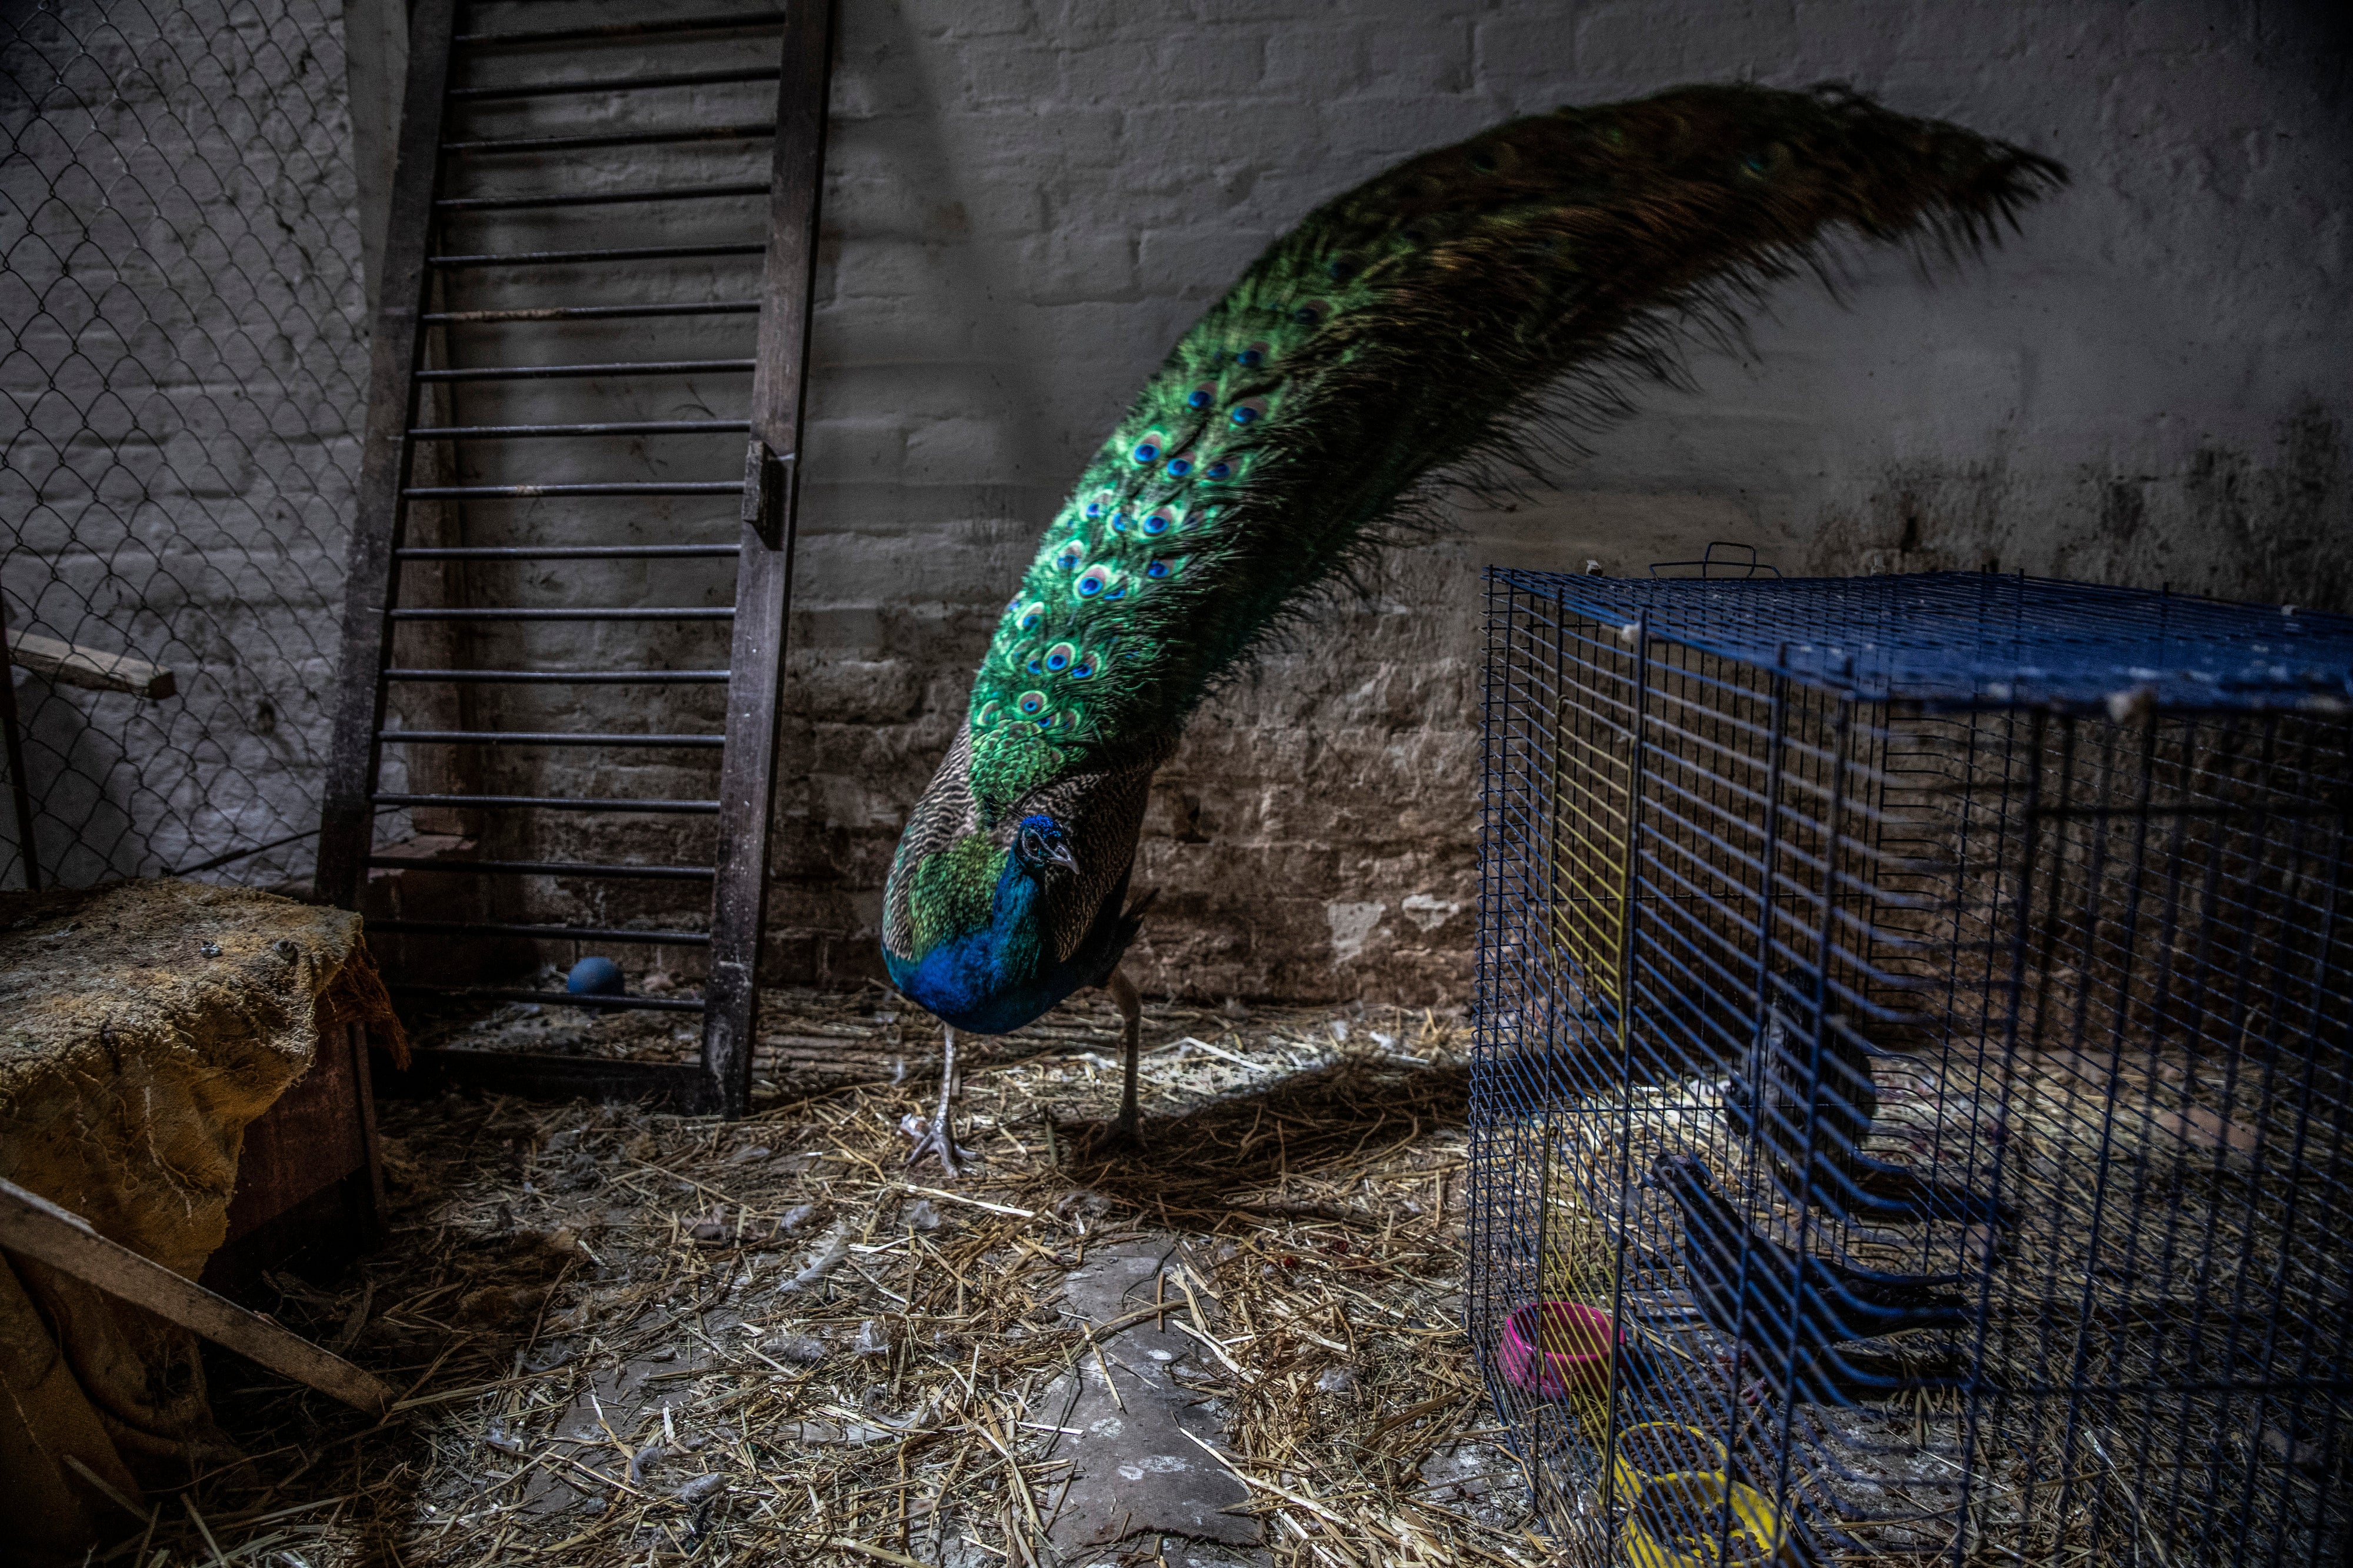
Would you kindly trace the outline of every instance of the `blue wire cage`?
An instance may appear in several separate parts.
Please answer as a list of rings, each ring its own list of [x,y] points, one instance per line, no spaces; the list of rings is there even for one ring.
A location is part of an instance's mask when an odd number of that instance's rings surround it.
[[[1665,1568],[1735,1563],[2341,1563],[2353,1551],[2345,1435],[2353,1422],[2353,1271],[2335,1234],[2348,1210],[2353,1002],[2353,618],[1984,573],[1812,580],[1629,580],[1491,572],[1478,1047],[1472,1079],[1472,1338],[1547,1525],[1576,1559]]]

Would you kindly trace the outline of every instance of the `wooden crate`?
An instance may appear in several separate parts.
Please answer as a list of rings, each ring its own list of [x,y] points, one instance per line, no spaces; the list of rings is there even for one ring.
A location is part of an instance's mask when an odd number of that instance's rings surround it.
[[[331,1274],[382,1239],[385,1182],[377,1145],[365,1036],[356,1024],[337,1024],[322,1030],[319,1059],[247,1129],[225,1241],[206,1264],[202,1282],[230,1296],[250,1296],[263,1271],[282,1268],[321,1278]]]

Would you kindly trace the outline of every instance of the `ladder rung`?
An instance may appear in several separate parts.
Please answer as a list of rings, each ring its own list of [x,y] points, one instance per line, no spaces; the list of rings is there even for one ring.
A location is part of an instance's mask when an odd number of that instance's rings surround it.
[[[517,807],[601,813],[639,813],[661,815],[716,815],[722,804],[717,800],[620,799],[403,793],[372,795],[369,799],[376,805],[391,806],[432,806],[492,808]]]
[[[672,880],[708,880],[716,874],[712,868],[493,860],[426,860],[380,855],[368,858],[367,864],[372,868],[416,871],[434,871],[492,875],[539,875]]]
[[[491,607],[441,607],[392,610],[389,614],[394,620],[438,622],[443,621],[489,622],[502,621],[645,621],[653,620],[711,621],[733,619],[735,610],[731,606],[607,606],[527,608]]]
[[[547,560],[661,559],[733,556],[740,555],[740,544],[676,544],[672,545],[416,547],[395,551],[396,560]]]
[[[724,745],[723,734],[640,734],[571,732],[529,732],[385,730],[377,732],[378,742],[398,743],[617,746],[720,749]]]
[[[611,496],[677,496],[742,493],[743,481],[601,482],[536,485],[426,487],[405,489],[400,494],[410,500],[473,500]]]
[[[708,932],[650,930],[645,931],[569,926],[487,922],[395,920],[370,920],[369,931],[428,934],[490,934],[563,941],[623,942],[653,945],[708,946],[710,939]]]
[[[436,256],[428,258],[428,265],[446,269],[471,268],[501,266],[554,265],[728,256],[765,255],[765,244],[735,242],[679,246],[584,249],[523,253]]]
[[[767,195],[771,187],[765,182],[672,188],[528,197],[476,197],[442,199],[434,204],[438,209],[454,213],[534,209]]]
[[[470,156],[545,153],[608,147],[755,139],[775,134],[773,122],[754,124],[699,127],[655,131],[597,133],[568,136],[491,139],[443,142],[441,152],[455,156]]]
[[[754,369],[755,361],[747,358],[721,360],[626,362],[542,366],[508,366],[418,371],[415,378],[421,382],[451,382],[542,379],[606,375],[661,375],[713,373],[749,373]]]
[[[387,989],[397,994],[438,995],[456,999],[480,999],[526,1002],[595,1009],[627,1009],[690,1012],[704,1012],[704,1004],[699,999],[678,999],[624,995],[601,997],[522,988],[480,988],[396,983],[388,984]]]
[[[749,420],[703,420],[700,421],[653,421],[628,423],[419,427],[406,432],[411,439],[490,439],[646,435],[749,433]]]
[[[418,318],[423,325],[491,324],[580,320],[614,320],[727,314],[757,314],[760,307],[756,300],[729,300],[692,303],[522,308],[450,312],[426,312]]]
[[[718,31],[779,26],[786,17],[780,10],[729,16],[705,15],[657,21],[603,24],[556,29],[452,35],[452,45],[490,47],[637,37],[699,31]]]
[[[576,81],[471,86],[448,89],[445,97],[454,102],[598,92],[778,80],[780,73],[774,68],[753,68],[592,79]]]
[[[446,682],[459,684],[726,684],[733,674],[728,670],[651,670],[556,671],[393,668],[385,669],[380,678],[384,681]]]

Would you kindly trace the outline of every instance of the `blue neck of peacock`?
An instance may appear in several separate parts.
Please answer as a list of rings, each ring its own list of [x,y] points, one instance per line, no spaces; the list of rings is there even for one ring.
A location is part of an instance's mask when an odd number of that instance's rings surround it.
[[[1018,983],[1035,978],[1042,964],[1038,908],[1041,889],[1038,876],[1016,856],[1008,856],[993,896],[991,921],[995,970],[1007,980]]]

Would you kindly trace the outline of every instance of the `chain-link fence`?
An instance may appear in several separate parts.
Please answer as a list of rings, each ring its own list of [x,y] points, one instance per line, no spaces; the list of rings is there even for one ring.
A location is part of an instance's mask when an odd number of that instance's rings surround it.
[[[268,886],[307,871],[325,757],[344,544],[359,469],[367,360],[364,294],[339,0],[48,0],[0,13],[0,564],[17,716],[11,795],[31,808],[32,864],[17,814],[0,803],[0,887],[77,885],[120,877],[196,871]]]

